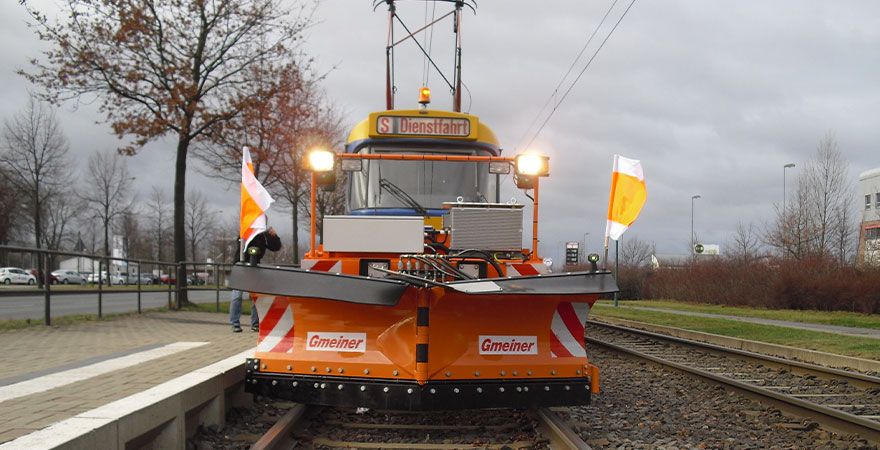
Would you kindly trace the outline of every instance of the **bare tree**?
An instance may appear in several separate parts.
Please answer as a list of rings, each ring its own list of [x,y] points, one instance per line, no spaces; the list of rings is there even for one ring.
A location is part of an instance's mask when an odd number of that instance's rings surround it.
[[[53,109],[32,95],[24,109],[10,120],[5,120],[2,133],[2,153],[0,153],[0,164],[7,168],[8,179],[15,187],[26,195],[31,216],[36,248],[42,247],[43,213],[46,201],[62,187],[67,179],[66,175],[68,167],[68,142],[62,131]]]
[[[134,179],[129,173],[126,162],[116,151],[96,151],[89,157],[87,174],[84,185],[81,190],[80,197],[85,203],[86,207],[100,223],[103,231],[103,256],[111,256],[110,243],[110,232],[112,223],[132,207],[133,199],[130,193],[131,183]]]
[[[148,231],[150,238],[150,246],[152,249],[152,258],[158,261],[163,261],[164,254],[163,249],[169,241],[168,236],[171,213],[168,198],[164,191],[159,186],[153,186],[148,200],[146,206],[147,211]]]
[[[814,223],[816,243],[816,251],[821,255],[829,255],[834,251],[833,237],[844,224],[840,223],[837,216],[848,209],[852,194],[852,186],[849,176],[848,164],[844,159],[838,147],[833,134],[828,133],[819,143],[815,157],[807,163],[804,173],[804,180],[807,184],[808,188],[809,213]]]
[[[44,214],[44,229],[42,233],[46,248],[57,250],[62,248],[65,242],[70,242],[70,234],[72,231],[73,223],[82,212],[81,203],[77,197],[70,193],[60,193],[50,198],[46,205],[46,210]]]
[[[173,227],[175,261],[183,261],[186,255],[185,210],[187,158],[191,144],[236,115],[248,103],[257,100],[258,85],[250,76],[249,68],[256,64],[292,60],[293,46],[298,44],[315,8],[311,2],[291,7],[279,0],[221,0],[209,2],[198,0],[65,0],[58,9],[55,20],[26,4],[38,37],[49,45],[41,60],[33,60],[34,72],[21,74],[47,90],[47,98],[59,101],[86,95],[96,95],[115,133],[120,137],[131,136],[135,139],[124,151],[132,155],[147,143],[170,134],[176,137],[176,148]],[[180,293],[179,303],[187,303],[185,291]],[[184,276],[182,267],[178,276]]]
[[[187,196],[185,221],[186,229],[186,235],[188,240],[191,260],[198,261],[198,249],[210,235],[213,229],[217,227],[216,211],[212,211],[208,208],[206,200],[204,196],[200,191],[194,190]]]
[[[797,188],[792,194],[785,211],[777,210],[777,220],[768,227],[765,238],[767,244],[780,249],[783,256],[801,259],[811,256],[816,256],[825,258],[835,256],[840,263],[846,261],[853,241],[854,231],[852,221],[852,183],[849,176],[849,168],[838,147],[833,134],[828,133],[820,141],[815,154],[805,165],[804,169],[797,181]]]
[[[11,175],[5,167],[0,166],[0,211],[7,212],[0,215],[0,245],[7,245],[15,237],[20,220],[21,215],[12,213],[13,211],[22,210],[23,196],[16,188],[11,179]]]
[[[745,262],[753,260],[758,257],[761,242],[759,233],[751,223],[746,225],[739,221],[734,233],[732,245],[730,245],[731,251],[731,256],[735,259]]]
[[[634,268],[639,267],[648,267],[651,263],[651,256],[656,253],[655,243],[643,241],[635,235],[623,240],[619,250],[620,260],[620,265],[626,267]]]

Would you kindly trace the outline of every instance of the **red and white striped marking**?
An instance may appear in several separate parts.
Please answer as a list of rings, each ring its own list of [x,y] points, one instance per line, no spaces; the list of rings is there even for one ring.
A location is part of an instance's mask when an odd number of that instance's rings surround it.
[[[292,351],[294,339],[294,320],[292,308],[289,302],[273,296],[259,296],[255,301],[260,320],[257,352],[273,352],[288,353]]]
[[[302,260],[300,268],[313,271],[327,272],[339,274],[342,272],[342,260]]]
[[[536,276],[536,275],[548,273],[548,267],[542,263],[516,263],[514,264],[507,264],[507,277],[530,276]]]
[[[551,325],[550,341],[552,357],[586,357],[585,343],[584,341],[585,323],[591,306],[586,303],[561,302],[554,313]]]

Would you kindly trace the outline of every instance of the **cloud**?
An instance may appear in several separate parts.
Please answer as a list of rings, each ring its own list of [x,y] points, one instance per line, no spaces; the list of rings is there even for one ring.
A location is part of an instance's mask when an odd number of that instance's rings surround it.
[[[880,55],[880,4],[870,1],[834,2],[806,1],[677,1],[637,3],[535,142],[535,146],[551,155],[552,177],[542,182],[541,239],[554,258],[558,241],[579,240],[589,231],[591,249],[598,248],[604,228],[611,158],[614,153],[643,159],[649,190],[648,204],[630,232],[655,243],[662,253],[685,253],[690,231],[690,196],[702,194],[695,206],[695,227],[706,243],[724,243],[740,222],[762,224],[782,198],[782,164],[805,162],[827,130],[834,130],[854,179],[858,172],[880,165],[877,158]],[[466,14],[463,20],[463,77],[470,91],[464,103],[494,129],[510,153],[610,3],[567,0],[537,3],[523,0],[481,2],[477,15]],[[369,1],[324,0],[318,11],[320,22],[309,31],[305,49],[317,58],[318,69],[331,70],[324,84],[329,95],[348,112],[350,125],[384,106],[384,53],[387,16],[381,9],[373,14]],[[1,116],[8,117],[23,105],[28,83],[11,73],[39,53],[39,44],[23,24],[22,8],[9,2],[0,7],[0,34],[4,57],[0,64]],[[61,118],[80,160],[93,149],[118,146],[91,106],[73,112],[66,108]],[[156,183],[172,187],[173,146],[159,141],[131,160],[143,192]],[[397,107],[415,107],[425,62],[410,41],[400,45],[396,62]],[[216,208],[235,209],[237,191],[191,171],[190,186],[203,190]],[[451,26],[447,20],[434,29],[433,55],[448,75],[452,70]],[[401,2],[398,10],[411,29],[420,27],[426,15],[423,2]],[[434,72],[430,77],[436,109],[451,106],[441,78]],[[515,196],[525,203],[526,198],[509,187],[501,198]],[[614,21],[626,2],[621,1],[609,20]],[[599,32],[594,47],[609,28],[610,22]]]

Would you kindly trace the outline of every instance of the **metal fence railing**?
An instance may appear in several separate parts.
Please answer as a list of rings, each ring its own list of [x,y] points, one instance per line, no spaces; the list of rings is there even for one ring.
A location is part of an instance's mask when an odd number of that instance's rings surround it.
[[[113,257],[86,253],[13,246],[0,246],[0,268],[13,267],[22,269],[34,276],[33,285],[12,286],[16,282],[9,276],[0,275],[0,319],[34,319],[35,303],[32,299],[42,297],[42,320],[47,325],[51,325],[53,313],[53,297],[75,297],[77,301],[58,303],[61,315],[96,313],[98,319],[104,316],[106,300],[113,296],[112,307],[115,311],[142,313],[144,295],[149,297],[150,307],[157,307],[157,293],[167,296],[167,309],[180,309],[183,293],[213,291],[216,311],[220,311],[220,291],[226,291],[227,277],[232,265],[228,263],[191,261],[175,262]],[[86,280],[78,286],[62,286],[51,273],[58,270],[75,272]],[[119,295],[128,296],[127,300],[137,300],[132,304],[118,300]],[[90,308],[84,302],[90,299],[97,299],[97,304]]]

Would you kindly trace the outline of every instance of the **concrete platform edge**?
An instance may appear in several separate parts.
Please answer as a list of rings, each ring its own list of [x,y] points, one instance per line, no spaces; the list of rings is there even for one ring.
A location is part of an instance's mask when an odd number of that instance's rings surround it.
[[[0,445],[1,450],[42,448],[61,449],[110,449],[141,448],[149,444],[154,448],[185,449],[186,438],[194,433],[198,425],[212,425],[223,426],[226,412],[230,407],[249,402],[243,391],[243,383],[245,374],[244,359],[253,355],[255,349],[250,349],[213,364],[204,367],[141,392],[104,405]]]
[[[880,361],[847,356],[781,345],[736,338],[678,328],[622,319],[591,315],[591,319],[612,324],[642,329],[648,331],[665,334],[686,339],[690,339],[747,351],[769,355],[837,368],[846,368],[869,372],[880,372]]]

